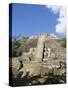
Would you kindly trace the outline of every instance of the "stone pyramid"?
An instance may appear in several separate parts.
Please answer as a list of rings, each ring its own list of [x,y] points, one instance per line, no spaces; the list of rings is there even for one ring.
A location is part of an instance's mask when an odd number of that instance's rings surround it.
[[[58,39],[55,38],[51,36],[46,33],[42,33],[44,34],[39,34],[38,37],[37,45],[34,49],[34,47],[29,49],[29,50],[28,52],[24,52],[23,51],[22,56],[18,57],[17,59],[19,63],[18,65],[17,63],[17,68],[19,65],[19,67],[16,73],[15,72],[14,70],[15,76],[18,76],[16,75],[23,71],[23,75],[20,77],[24,77],[25,76],[27,72],[29,72],[29,76],[33,75],[34,76],[39,75],[40,73],[44,75],[51,72],[52,73],[53,71],[55,75],[56,72],[57,75],[61,75],[65,73],[66,71],[66,49],[62,47],[61,46],[61,45],[58,40]],[[20,66],[23,64],[23,67]],[[13,60],[12,60],[13,62],[15,61]],[[16,68],[15,66],[14,68]],[[13,65],[14,67],[14,64]]]

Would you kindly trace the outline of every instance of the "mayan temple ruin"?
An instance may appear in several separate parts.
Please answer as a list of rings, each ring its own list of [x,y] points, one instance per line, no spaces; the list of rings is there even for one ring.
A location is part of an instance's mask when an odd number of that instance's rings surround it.
[[[61,80],[60,78],[59,83],[63,83],[66,82],[65,79],[62,78],[62,76],[64,76],[65,78],[66,72],[66,49],[62,47],[61,46],[57,39],[46,33],[41,33],[43,34],[39,34],[38,37],[37,43],[36,47],[32,47],[28,49],[30,50],[27,52],[23,52],[21,56],[16,58],[13,58],[12,61],[12,71],[15,79],[16,78],[19,76],[20,79],[25,77],[27,75],[28,77],[26,78],[30,77],[32,77],[30,78],[39,76],[41,77],[36,80],[36,81],[32,79],[32,81],[27,84],[30,85],[39,83],[42,84],[42,83],[47,84],[46,79],[47,81],[49,77],[50,79],[49,75],[54,75],[52,76],[56,77],[54,76],[61,77]],[[56,78],[55,79],[56,81]]]

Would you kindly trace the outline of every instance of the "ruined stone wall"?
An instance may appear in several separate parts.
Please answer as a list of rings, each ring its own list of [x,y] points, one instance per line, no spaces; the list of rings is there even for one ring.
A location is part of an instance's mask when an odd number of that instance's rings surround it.
[[[45,77],[47,74],[47,77],[50,73],[51,74],[63,76],[61,75],[65,74],[65,71],[66,67],[65,69],[66,58],[66,54],[65,50],[67,49],[61,48],[61,47],[59,43],[55,39],[50,37],[50,40],[49,37],[47,34],[40,34],[38,37],[37,47],[35,48],[30,48],[28,52],[24,52],[21,57],[15,58],[12,60],[12,68],[13,68],[12,70],[15,77],[19,75],[18,74],[22,73],[20,78],[22,78],[26,76],[28,72],[29,74],[28,73],[29,78],[31,75],[31,77],[40,75],[41,76]]]

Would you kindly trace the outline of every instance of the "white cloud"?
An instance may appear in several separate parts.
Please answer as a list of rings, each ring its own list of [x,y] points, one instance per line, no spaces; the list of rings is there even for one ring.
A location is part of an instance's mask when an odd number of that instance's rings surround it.
[[[45,6],[48,8],[55,14],[57,14],[58,12],[59,16],[57,19],[57,20],[58,24],[57,22],[55,29],[56,27],[56,32],[61,34],[65,34],[66,32],[66,8],[62,6]]]
[[[51,9],[51,11],[55,14],[57,14],[59,11],[59,7],[55,6],[53,6],[47,5],[46,7],[50,9]]]
[[[31,35],[28,39],[29,40],[38,38],[37,37],[37,35]]]
[[[50,34],[50,35],[56,38],[57,39],[58,39],[57,35],[56,35],[53,33]]]

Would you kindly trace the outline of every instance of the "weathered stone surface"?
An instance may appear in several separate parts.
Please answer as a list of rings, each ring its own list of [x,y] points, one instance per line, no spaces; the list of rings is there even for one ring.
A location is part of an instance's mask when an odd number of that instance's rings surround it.
[[[32,83],[33,84],[38,84],[38,81],[37,80],[33,80]]]
[[[39,35],[37,46],[35,53],[35,58],[36,62],[38,62],[42,61],[43,56],[43,52],[45,39],[45,35]]]
[[[16,78],[17,76],[20,65],[20,61],[19,63],[18,58],[13,58],[12,61],[12,72],[14,77]]]
[[[40,63],[24,63],[23,66],[24,64],[23,68],[18,72],[24,71],[23,72],[22,78],[25,74],[26,75],[27,72],[29,72],[29,76],[36,76],[40,74],[40,70],[41,68]]]
[[[45,79],[43,78],[38,78],[39,83],[43,84],[45,81]]]
[[[64,74],[65,76],[66,70],[66,49],[61,47],[60,43],[58,43],[58,40],[51,36],[47,34],[41,34],[40,36],[39,34],[37,45],[38,46],[29,48],[29,51],[28,52],[24,52],[21,54],[23,55],[17,58],[13,58],[12,61],[12,70],[14,77],[16,77],[21,73],[20,77],[21,79],[25,77],[25,76],[28,77],[26,76],[33,78],[31,77],[39,76],[41,77],[36,80],[33,80],[32,83],[30,81],[29,85],[34,84],[43,83],[47,80],[49,75],[57,76],[61,76],[61,78]],[[60,81],[61,83],[65,83],[61,80]]]

